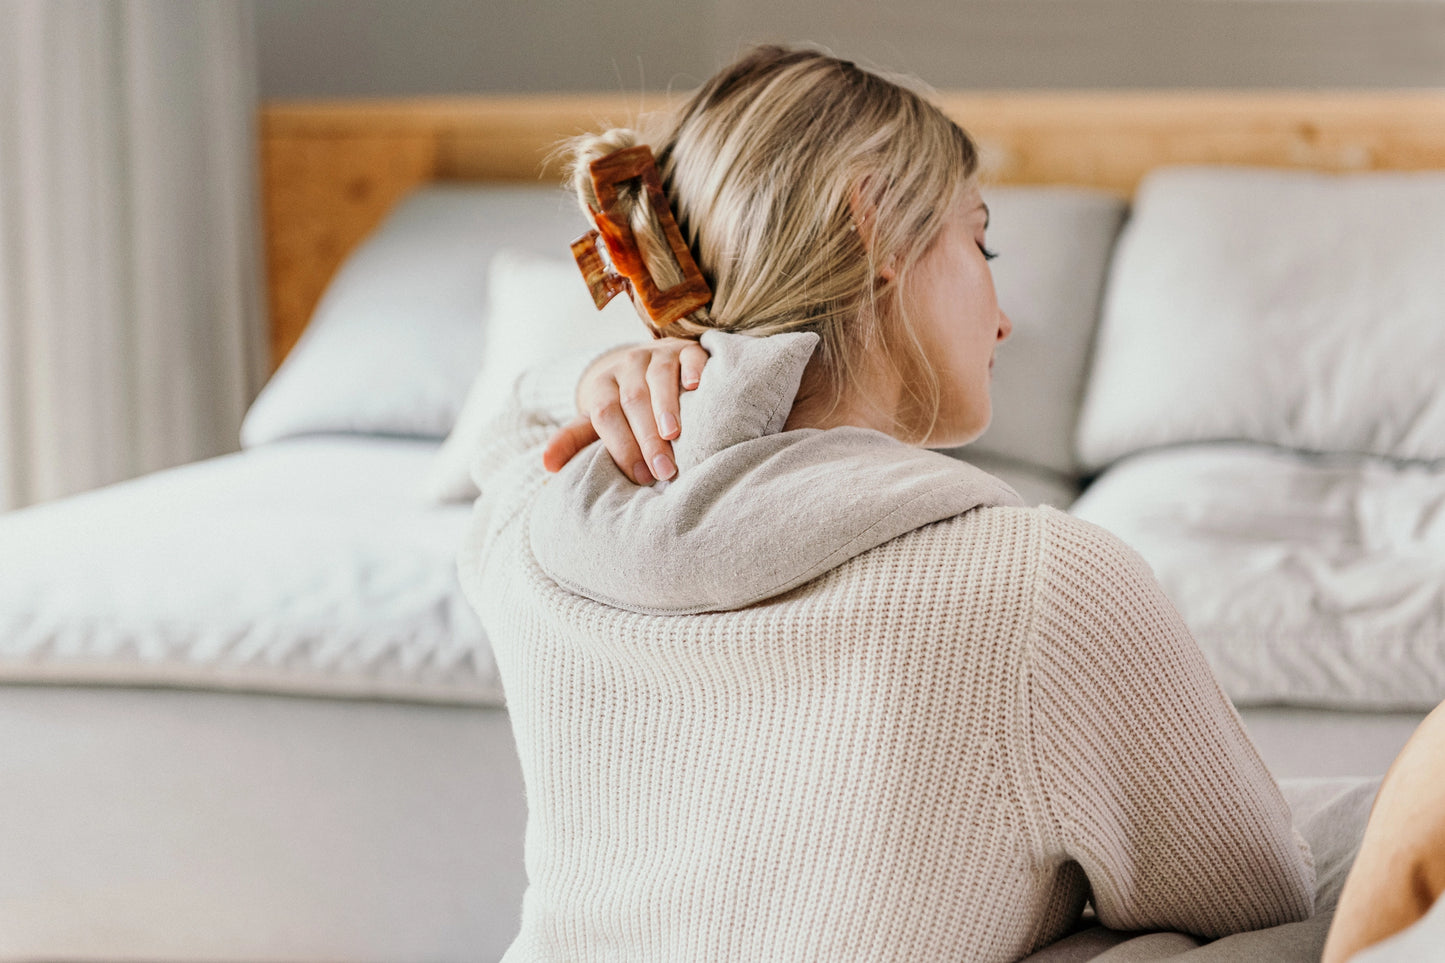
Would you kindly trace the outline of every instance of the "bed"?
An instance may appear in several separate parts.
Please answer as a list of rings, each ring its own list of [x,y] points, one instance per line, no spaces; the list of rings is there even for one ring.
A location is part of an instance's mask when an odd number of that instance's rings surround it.
[[[640,101],[612,96],[268,104],[260,124],[274,377],[246,418],[242,452],[0,517],[0,910],[0,960],[490,960],[501,956],[519,917],[525,802],[498,681],[482,629],[458,593],[452,563],[470,495],[462,425],[490,403],[495,384],[538,360],[537,345],[564,341],[582,357],[632,334],[625,314],[575,316],[567,285],[581,286],[560,259],[582,223],[555,187],[544,154],[557,137],[630,115]],[[997,372],[1000,418],[983,442],[960,454],[1005,477],[1030,501],[1069,506],[1095,475],[1073,448],[1074,424],[1116,237],[1135,188],[1152,169],[1186,162],[1332,171],[1445,168],[1445,96],[1393,92],[1364,94],[946,94],[943,103],[983,141],[999,248],[1034,254],[997,262],[998,284],[1019,331]],[[1298,819],[1316,821],[1331,872],[1342,875],[1352,849],[1329,827],[1362,819],[1372,790],[1358,778],[1379,776],[1423,713],[1422,700],[1275,698],[1263,690],[1242,701],[1246,723],[1277,776],[1313,778],[1290,788]],[[1091,511],[1114,518],[1151,488],[1095,488]],[[1120,939],[1086,931],[1046,959],[1093,959]]]

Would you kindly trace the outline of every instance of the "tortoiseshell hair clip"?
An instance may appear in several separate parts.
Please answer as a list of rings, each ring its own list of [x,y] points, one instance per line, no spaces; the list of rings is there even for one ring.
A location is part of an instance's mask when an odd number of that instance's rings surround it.
[[[595,228],[571,243],[572,251],[599,311],[618,294],[626,291],[657,337],[663,328],[711,302],[712,293],[682,237],[664,193],[653,154],[648,146],[640,145],[611,153],[590,163],[589,170],[600,210],[591,211]],[[659,290],[639,251],[634,233],[625,219],[611,216],[620,184],[637,179],[646,193],[684,278],[678,284]]]

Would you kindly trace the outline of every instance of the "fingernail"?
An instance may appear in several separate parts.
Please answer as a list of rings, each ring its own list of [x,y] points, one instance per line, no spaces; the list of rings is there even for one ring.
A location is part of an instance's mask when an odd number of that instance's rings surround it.
[[[640,461],[634,465],[633,474],[635,480],[637,484],[644,485],[651,484],[654,480],[645,462]]]
[[[670,479],[675,473],[675,467],[670,459],[664,454],[659,454],[653,458],[653,467],[655,476],[660,479]]]
[[[677,421],[671,413],[664,413],[661,418],[661,429],[663,437],[669,439],[675,436],[678,432],[679,427]]]

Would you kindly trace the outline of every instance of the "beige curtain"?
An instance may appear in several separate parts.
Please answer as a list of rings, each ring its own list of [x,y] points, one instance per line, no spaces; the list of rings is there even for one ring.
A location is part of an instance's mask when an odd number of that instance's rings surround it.
[[[256,226],[255,67],[250,4],[245,0],[0,0],[0,510],[41,501],[234,449],[241,415],[263,376],[264,348]]]

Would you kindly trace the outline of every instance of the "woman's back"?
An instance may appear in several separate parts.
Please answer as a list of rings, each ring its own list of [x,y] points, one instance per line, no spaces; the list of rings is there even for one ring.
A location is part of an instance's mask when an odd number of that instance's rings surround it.
[[[488,628],[506,688],[530,803],[526,861],[531,883],[512,959],[1013,960],[1067,932],[1091,892],[1101,920],[1119,928],[1167,927],[1214,935],[1308,916],[1313,888],[1307,852],[1292,834],[1288,810],[1182,625],[1139,559],[1106,533],[1054,511],[1024,509],[978,471],[863,430],[783,432],[768,403],[751,421],[729,407],[718,423],[755,425],[689,457],[680,439],[678,481],[658,488],[634,488],[595,452],[543,485],[537,449],[557,423],[521,397],[499,431],[462,567],[464,585]],[[798,388],[785,339],[716,338],[699,402],[758,408],[757,373]],[[747,503],[766,487],[707,483],[761,470],[772,478],[808,480],[780,502]],[[688,588],[701,572],[734,570],[747,589],[731,600]],[[642,559],[637,527],[657,526],[689,551]],[[816,462],[807,453],[826,435],[851,439],[867,457]],[[726,533],[742,515],[776,527],[743,547]],[[887,483],[867,471],[872,460],[911,467]],[[708,438],[709,411],[694,405],[683,422]],[[708,539],[687,538],[712,523]]]

